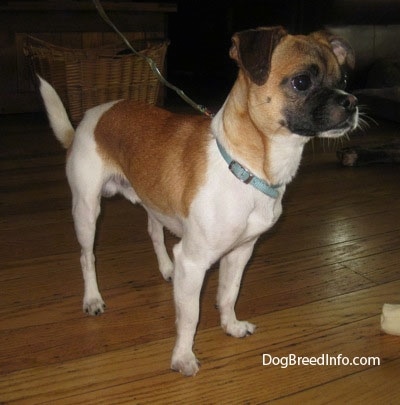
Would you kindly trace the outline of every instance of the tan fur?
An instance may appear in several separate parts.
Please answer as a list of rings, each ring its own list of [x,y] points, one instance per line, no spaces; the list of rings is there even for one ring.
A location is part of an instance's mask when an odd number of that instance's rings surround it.
[[[316,64],[323,67],[326,77],[332,82],[324,84],[328,86],[336,81],[341,76],[340,67],[336,58],[332,51],[326,36],[315,34],[309,36],[293,36],[289,35],[283,39],[279,47],[276,48],[273,56],[271,74],[271,78],[275,78],[274,83],[268,84],[278,86],[278,81],[296,71],[298,72],[302,66],[308,66],[311,64]]]
[[[167,215],[180,215],[185,217],[189,214],[190,205],[196,192],[205,179],[206,161],[207,154],[205,149],[211,136],[209,127],[211,122],[209,118],[202,116],[191,116],[175,114],[156,107],[143,105],[130,101],[120,101],[103,114],[95,129],[95,137],[100,153],[117,165],[131,183],[139,197],[145,204],[157,209]]]
[[[187,217],[191,202],[203,181],[206,164],[204,160],[206,144],[210,138],[209,119],[201,116],[180,116],[155,107],[145,106],[129,101],[120,101],[104,114],[96,127],[95,136],[103,157],[110,159],[118,166],[128,179],[141,199],[165,214],[179,214]],[[305,37],[287,35],[276,49],[272,57],[272,66],[268,81],[263,85],[259,86],[254,83],[241,70],[226,103],[223,116],[224,131],[230,137],[226,140],[228,149],[239,159],[247,162],[252,171],[269,182],[274,183],[269,170],[269,137],[286,132],[280,123],[282,115],[282,106],[286,103],[285,96],[280,89],[281,81],[299,71],[299,66],[307,66],[312,63],[320,62],[328,65],[328,73],[334,81],[340,74],[337,63],[325,36]],[[327,47],[314,46],[314,41]],[[309,58],[304,58],[304,50],[309,54]],[[292,134],[287,129],[287,136]]]
[[[273,184],[275,180],[271,177],[269,157],[269,139],[279,132],[280,136],[286,132],[288,136],[292,135],[290,131],[283,128],[280,122],[282,118],[282,106],[286,105],[287,101],[281,89],[281,82],[285,77],[289,77],[300,70],[302,66],[307,67],[313,63],[327,64],[330,77],[334,80],[341,76],[337,61],[331,51],[326,37],[317,35],[311,38],[307,37],[286,35],[275,50],[272,57],[271,69],[268,80],[265,84],[260,86],[252,82],[244,72],[240,71],[236,82],[226,102],[223,118],[224,132],[230,136],[226,141],[229,149],[239,160],[246,161],[253,172]],[[309,57],[304,59],[304,50],[307,50]],[[315,46],[316,41],[325,47]]]
[[[249,163],[249,168],[260,177],[270,181],[268,156],[269,152],[268,147],[268,141],[265,135],[260,129],[254,121],[249,110],[248,99],[248,88],[250,82],[245,75],[240,72],[237,80],[227,100],[223,115],[224,134],[229,134],[229,139],[226,139],[227,144],[232,153],[240,161],[245,161]]]

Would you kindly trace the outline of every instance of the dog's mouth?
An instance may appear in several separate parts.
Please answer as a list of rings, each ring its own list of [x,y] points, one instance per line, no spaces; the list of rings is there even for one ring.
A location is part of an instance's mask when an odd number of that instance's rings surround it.
[[[359,123],[359,112],[357,107],[352,115],[343,121],[331,128],[324,131],[317,135],[318,137],[323,138],[337,138],[342,136],[349,132],[353,131],[358,127]]]
[[[315,91],[306,98],[300,98],[295,102],[288,105],[283,112],[285,119],[280,122],[294,134],[309,137],[313,137],[334,138],[342,136],[351,131],[357,128],[359,119],[358,99],[351,94],[338,89],[323,88]]]

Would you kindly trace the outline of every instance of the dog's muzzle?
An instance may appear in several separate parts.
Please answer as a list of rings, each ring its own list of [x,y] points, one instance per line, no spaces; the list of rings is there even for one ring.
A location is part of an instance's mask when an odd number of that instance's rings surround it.
[[[358,99],[354,95],[347,93],[343,94],[341,94],[339,99],[338,102],[339,105],[344,108],[346,112],[350,114],[355,112],[357,108],[358,104]]]

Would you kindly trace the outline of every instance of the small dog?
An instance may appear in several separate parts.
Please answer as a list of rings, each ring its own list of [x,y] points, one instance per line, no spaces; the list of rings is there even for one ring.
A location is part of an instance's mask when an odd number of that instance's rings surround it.
[[[92,316],[103,313],[105,305],[97,286],[93,248],[101,197],[120,193],[133,203],[140,203],[148,213],[148,227],[163,278],[173,281],[176,312],[177,340],[173,351],[171,368],[188,376],[197,374],[199,364],[192,350],[199,314],[199,298],[205,274],[212,264],[220,259],[219,284],[217,298],[222,327],[226,333],[239,338],[254,333],[255,325],[237,319],[234,310],[243,271],[251,255],[257,238],[277,221],[282,211],[281,201],[287,184],[293,179],[298,168],[304,146],[312,137],[339,137],[358,126],[357,98],[345,92],[346,69],[354,66],[354,52],[346,40],[321,32],[300,36],[291,36],[281,27],[263,27],[235,33],[229,53],[239,67],[238,77],[223,106],[212,120],[204,116],[178,115],[156,107],[125,100],[110,102],[88,110],[75,132],[60,99],[52,87],[41,78],[41,92],[54,133],[64,147],[68,149],[66,170],[73,197],[73,215],[77,237],[81,246],[81,264],[85,283],[83,309]],[[182,239],[173,248],[172,262],[164,245],[164,226]]]

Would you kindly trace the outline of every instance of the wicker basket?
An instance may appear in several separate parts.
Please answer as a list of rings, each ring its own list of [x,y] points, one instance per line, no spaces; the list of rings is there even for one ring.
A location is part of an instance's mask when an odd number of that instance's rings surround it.
[[[73,123],[77,124],[87,109],[105,102],[125,98],[152,104],[156,104],[161,84],[145,59],[132,54],[126,54],[126,46],[122,45],[87,49],[71,49],[54,45],[28,35],[24,49],[25,55],[29,57],[33,72],[40,75],[54,87],[62,100]],[[153,59],[160,71],[163,71],[166,52],[169,41],[141,41],[138,49],[140,54]]]

